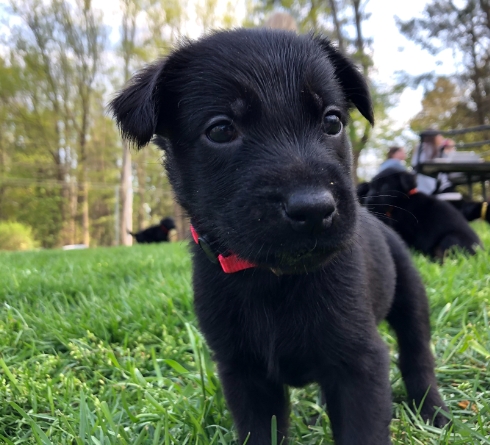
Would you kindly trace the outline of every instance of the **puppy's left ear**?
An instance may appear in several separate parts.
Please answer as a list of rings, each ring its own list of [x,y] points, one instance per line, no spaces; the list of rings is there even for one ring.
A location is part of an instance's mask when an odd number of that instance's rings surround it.
[[[374,124],[374,115],[371,97],[367,83],[364,77],[359,71],[352,61],[344,55],[325,37],[315,36],[314,39],[321,48],[327,55],[330,61],[334,67],[337,78],[341,85],[344,93],[346,97],[373,126]]]
[[[157,126],[159,114],[157,95],[164,94],[158,86],[161,82],[162,74],[165,64],[165,60],[160,60],[148,66],[139,72],[135,74],[125,87],[109,104],[109,108],[113,116],[116,120],[123,137],[134,143],[138,149],[148,144],[152,138]]]

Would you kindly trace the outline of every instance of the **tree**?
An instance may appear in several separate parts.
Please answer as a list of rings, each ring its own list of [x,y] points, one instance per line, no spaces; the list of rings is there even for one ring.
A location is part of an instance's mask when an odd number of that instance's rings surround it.
[[[129,81],[133,60],[142,54],[136,43],[137,17],[142,11],[142,5],[140,1],[134,0],[121,0],[122,17],[121,36],[121,53],[123,60],[123,82]],[[121,206],[119,236],[122,245],[132,245],[132,237],[128,232],[132,231],[133,197],[131,152],[127,140],[123,139],[122,144],[122,163],[120,181],[120,194]]]
[[[414,131],[419,132],[427,128],[432,127],[438,128],[442,130],[447,129],[456,128],[459,123],[461,123],[461,118],[468,123],[468,115],[463,115],[460,105],[463,94],[457,84],[447,77],[438,77],[435,82],[434,87],[425,92],[422,102],[422,109],[411,121],[411,127]]]
[[[89,1],[53,0],[49,2],[38,0],[22,0],[11,3],[10,18],[15,18],[10,37],[6,44],[9,66],[19,72],[20,86],[11,102],[9,112],[11,119],[10,133],[13,137],[9,144],[2,145],[2,151],[11,153],[12,166],[10,184],[24,180],[29,185],[29,178],[37,178],[39,186],[34,190],[39,199],[38,216],[48,208],[52,211],[52,220],[29,222],[41,239],[45,247],[62,244],[72,244],[76,241],[77,221],[81,215],[82,236],[77,242],[90,243],[88,189],[90,155],[89,142],[94,133],[94,123],[92,116],[95,108],[103,110],[103,100],[100,93],[104,65],[101,56],[105,48],[105,28],[102,23],[102,15],[94,9]],[[19,188],[10,191],[16,194],[16,204],[27,203],[31,213],[19,211],[16,215],[26,219],[33,219],[33,203],[26,191]],[[17,170],[16,165],[23,166]]]
[[[426,91],[422,100],[422,109],[410,122],[410,127],[414,132],[419,133],[425,129],[430,127],[437,128],[441,130],[450,130],[460,128],[474,127],[478,125],[478,119],[475,114],[475,110],[469,106],[467,87],[464,83],[452,78],[441,76],[436,79],[433,87]],[[456,143],[469,143],[480,142],[484,139],[488,139],[488,135],[475,132],[455,136]],[[472,146],[471,150],[482,153],[488,152],[488,145]]]
[[[50,189],[38,188],[39,192],[43,190],[51,195],[58,189],[59,195],[56,201],[57,211],[52,209],[53,221],[60,221],[63,227],[61,232],[57,231],[57,224],[51,224],[57,236],[48,243],[61,244],[74,242],[78,202],[82,207],[83,242],[89,244],[89,225],[87,187],[87,144],[92,123],[90,119],[98,75],[103,67],[100,57],[104,49],[105,32],[101,22],[101,16],[93,10],[90,1],[69,2],[65,0],[55,0],[48,2],[37,0],[22,0],[11,3],[11,15],[21,19],[12,28],[12,32],[8,45],[10,49],[9,63],[18,69],[22,90],[18,91],[11,115],[16,117],[13,129],[14,140],[11,145],[17,153],[28,153],[28,164],[38,171],[39,175],[54,175]],[[80,187],[80,194],[76,189],[76,182]],[[43,235],[43,242],[50,237]],[[104,108],[99,102],[98,107]]]
[[[403,34],[426,50],[435,55],[446,49],[452,50],[455,55],[455,59],[460,61],[462,72],[454,75],[465,87],[461,90],[467,103],[468,109],[474,109],[474,122],[479,125],[488,124],[490,120],[490,19],[489,0],[466,0],[457,3],[451,0],[433,0],[424,9],[423,16],[405,21],[398,20],[398,26]]]
[[[11,31],[0,36],[2,47],[0,59],[0,219],[18,221],[31,226],[43,248],[83,242],[96,245],[116,243],[115,234],[119,232],[131,240],[125,231],[135,223],[142,226],[151,218],[155,222],[163,216],[179,213],[173,208],[169,185],[161,165],[162,153],[152,147],[136,154],[125,147],[121,152],[121,141],[112,121],[104,113],[109,98],[108,85],[120,85],[146,62],[166,53],[181,35],[181,28],[190,21],[185,12],[191,7],[204,12],[196,27],[203,31],[212,26],[229,26],[233,21],[231,2],[227,3],[222,15],[223,2],[210,0],[186,3],[181,0],[121,0],[123,11],[119,54],[123,63],[109,70],[108,64],[113,58],[107,51],[106,30],[102,15],[91,0],[11,0],[3,20]],[[119,204],[117,195],[121,188],[124,196],[126,218],[121,218],[115,210]],[[117,220],[123,220],[125,225],[114,229]],[[134,205],[138,212],[132,212],[134,186]]]
[[[101,68],[101,58],[105,45],[105,32],[102,22],[101,15],[96,13],[91,5],[91,0],[76,0],[74,6],[64,0],[55,0],[54,7],[59,21],[66,36],[70,60],[73,70],[73,77],[77,94],[78,103],[74,104],[73,108],[67,107],[65,102],[65,111],[70,117],[77,134],[80,171],[80,193],[82,210],[83,242],[87,247],[90,243],[89,226],[89,211],[87,173],[87,140],[89,135],[91,104],[95,91],[95,79]]]

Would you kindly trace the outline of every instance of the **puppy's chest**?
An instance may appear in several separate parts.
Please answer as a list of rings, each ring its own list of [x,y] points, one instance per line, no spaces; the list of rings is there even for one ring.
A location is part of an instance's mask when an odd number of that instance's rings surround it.
[[[335,321],[329,322],[331,315],[329,305],[316,295],[310,295],[305,288],[304,291],[295,293],[269,296],[269,299],[260,300],[249,295],[250,300],[242,308],[239,316],[240,322],[235,325],[233,336],[239,340],[239,352],[245,361],[253,361],[265,369],[269,376],[292,386],[302,386],[307,383],[315,380],[319,369],[328,359],[330,351],[336,341],[337,334],[334,329]]]
[[[320,321],[295,311],[280,313],[269,311],[264,307],[263,312],[259,309],[253,311],[248,323],[244,323],[239,334],[242,338],[241,347],[241,352],[244,356],[260,363],[266,370],[267,374],[271,377],[293,386],[301,386],[310,381],[314,380],[314,371],[318,366],[321,357],[320,350],[325,350],[325,345],[328,341],[328,333],[323,330]]]
[[[257,272],[251,275],[219,277],[211,283],[208,279],[194,281],[195,306],[201,328],[218,361],[229,361],[252,367],[265,373],[270,377],[293,386],[301,386],[309,382],[317,380],[316,376],[327,366],[337,360],[340,346],[349,348],[351,343],[355,343],[349,334],[356,322],[352,317],[358,311],[353,311],[348,289],[336,280],[331,282],[310,276],[301,277],[293,276],[280,278],[264,276],[260,277]]]

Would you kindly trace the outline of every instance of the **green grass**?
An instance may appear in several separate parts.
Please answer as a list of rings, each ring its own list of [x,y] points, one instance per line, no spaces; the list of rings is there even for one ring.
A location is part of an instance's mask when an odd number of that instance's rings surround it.
[[[195,445],[236,444],[232,424],[209,353],[197,328],[192,308],[189,258],[184,244],[120,248],[103,248],[81,251],[51,251],[0,254],[0,444],[191,444]],[[488,323],[490,291],[490,226],[476,224],[488,250],[472,258],[456,256],[441,266],[416,255],[415,260],[426,282],[431,305],[434,350],[437,357],[437,375],[442,393],[454,417],[452,426],[441,431],[426,425],[405,405],[405,394],[398,370],[393,364],[391,376],[394,392],[394,417],[392,428],[393,444],[490,444],[490,329]],[[319,405],[315,385],[302,390],[292,390],[291,443],[305,445],[332,444],[328,420]],[[396,342],[385,325],[381,330],[392,351],[395,364]]]

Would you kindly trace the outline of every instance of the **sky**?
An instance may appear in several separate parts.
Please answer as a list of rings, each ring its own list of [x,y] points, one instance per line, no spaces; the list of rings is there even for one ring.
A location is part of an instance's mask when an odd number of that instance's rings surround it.
[[[417,75],[433,71],[439,74],[450,74],[456,71],[452,51],[446,51],[435,57],[414,43],[406,39],[398,30],[395,19],[395,15],[404,20],[422,15],[426,0],[411,0],[407,1],[387,0],[369,0],[365,11],[371,13],[371,17],[365,23],[363,30],[365,36],[373,39],[373,55],[375,67],[374,79],[388,86],[396,84],[396,71],[404,71],[412,75]],[[408,89],[400,96],[397,106],[392,110],[391,118],[400,125],[407,124],[408,120],[421,110],[421,101],[423,94],[422,86],[416,90]]]
[[[365,4],[365,12],[370,13],[370,18],[363,23],[363,36],[373,40],[372,44],[374,67],[372,75],[374,81],[382,86],[389,88],[397,83],[397,72],[404,72],[413,76],[429,72],[448,75],[456,71],[453,55],[450,51],[446,51],[434,57],[414,43],[408,40],[400,33],[396,24],[395,16],[405,20],[422,16],[427,0],[368,0]],[[409,130],[409,120],[415,116],[421,109],[421,102],[423,95],[423,87],[414,90],[407,88],[397,99],[394,106],[390,111],[390,117],[396,128],[405,128],[405,134],[412,138],[416,137]],[[360,159],[360,174],[366,178],[373,176],[382,160],[379,152],[367,150]],[[117,29],[120,22],[119,0],[107,0],[99,5],[104,9],[106,19],[113,28],[113,39],[117,39]],[[245,16],[245,10],[246,0],[234,0],[236,16]],[[191,38],[198,37],[199,31],[191,20],[185,32]],[[196,2],[200,0],[189,0]],[[223,2],[228,0],[217,0]]]
[[[371,14],[370,18],[363,23],[363,36],[373,39],[373,47],[374,68],[373,79],[378,83],[388,86],[393,86],[396,82],[396,72],[403,71],[411,75],[416,75],[433,71],[439,74],[450,74],[455,72],[456,68],[452,53],[448,50],[435,57],[401,35],[396,25],[395,16],[405,20],[421,15],[427,0],[366,0],[365,11]],[[397,103],[390,115],[393,121],[400,127],[407,125],[408,121],[421,109],[421,102],[423,91],[421,87],[416,90],[407,89],[398,99]],[[121,21],[120,0],[105,0],[96,5],[104,11],[104,20],[112,29],[111,37],[113,41],[117,40],[118,28]],[[238,16],[245,16],[246,0],[233,0],[235,11]],[[191,37],[197,37],[196,27],[190,22],[184,33]],[[0,0],[0,5],[5,5],[8,0]],[[219,4],[229,0],[218,0]],[[194,3],[200,0],[189,0]]]
[[[419,46],[405,38],[399,31],[396,22],[395,17],[405,20],[416,17],[421,17],[427,0],[411,0],[407,1],[393,0],[368,0],[365,11],[372,14],[365,22],[363,30],[364,36],[372,38],[374,68],[373,79],[377,82],[388,87],[397,84],[397,72],[403,71],[413,76],[431,72],[441,75],[449,75],[457,71],[452,52],[447,50],[435,56],[430,54]],[[422,85],[415,90],[408,88],[397,98],[394,108],[390,110],[390,118],[398,128],[405,128],[405,136],[416,137],[409,129],[409,120],[422,110],[421,103],[424,91]],[[371,178],[377,171],[379,166],[383,159],[380,153],[368,150],[363,152],[359,162],[358,174],[365,179]]]
[[[363,25],[364,36],[374,39],[372,45],[375,71],[373,75],[374,81],[390,87],[396,83],[396,72],[403,71],[413,75],[434,71],[439,74],[449,74],[454,72],[455,68],[451,52],[447,51],[435,57],[408,40],[400,34],[396,25],[395,16],[405,20],[421,15],[427,0],[368,0],[364,9],[372,15]],[[407,89],[400,97],[397,104],[391,113],[391,117],[398,126],[404,126],[421,108],[421,102],[423,91],[421,87],[416,90]],[[104,8],[106,20],[113,28],[113,36],[117,37],[117,28],[120,21],[119,0],[108,0],[97,6]],[[245,0],[239,0],[235,2],[237,15],[245,14]],[[196,37],[196,30],[191,23],[186,31],[189,36]]]
[[[457,71],[451,51],[446,51],[435,57],[400,34],[396,25],[395,16],[405,20],[422,15],[427,0],[367,0],[365,9],[370,15],[369,19],[363,22],[363,31],[364,37],[373,39],[372,43],[374,66],[373,79],[376,83],[389,87],[397,84],[397,72],[403,71],[411,75],[417,75],[429,72],[448,75]],[[417,90],[407,89],[398,97],[394,107],[390,112],[390,117],[396,128],[408,128],[408,121],[421,110],[421,102],[424,90],[420,86]],[[117,41],[121,21],[120,0],[105,0],[96,5],[104,11],[104,20],[112,28],[111,41]],[[245,17],[246,0],[232,0],[237,16]],[[184,31],[184,35],[194,38],[198,36],[198,26],[191,20]],[[0,0],[0,5],[5,4],[8,0]],[[218,3],[224,3],[229,0],[218,0]],[[189,2],[198,2],[201,0],[189,0]]]

